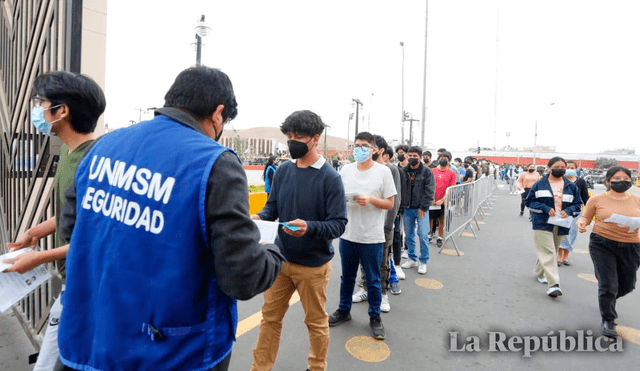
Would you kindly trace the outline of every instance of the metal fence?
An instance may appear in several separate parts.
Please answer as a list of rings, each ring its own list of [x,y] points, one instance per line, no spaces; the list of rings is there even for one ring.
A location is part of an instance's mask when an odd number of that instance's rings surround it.
[[[52,195],[53,183],[52,179],[57,163],[57,146],[60,142],[58,138],[47,137],[37,132],[30,123],[31,98],[33,82],[38,75],[52,70],[80,71],[80,61],[82,2],[65,0],[0,0],[0,240],[0,253],[6,253],[5,243],[16,239],[21,232],[53,216],[55,201]],[[39,350],[42,332],[54,298],[60,291],[60,280],[53,279],[41,286],[15,306],[13,310],[34,347]],[[54,248],[53,235],[38,242],[40,250]],[[55,268],[50,264],[49,269],[55,273]]]
[[[478,215],[483,218],[491,208],[495,200],[493,193],[496,188],[496,181],[492,176],[487,177],[483,177],[473,182],[469,183],[452,186],[447,189],[444,216],[444,222],[443,243],[439,251],[440,254],[448,241],[452,242],[458,256],[460,256],[460,252],[457,244],[455,238],[469,229],[475,238],[477,238],[476,229],[479,231],[480,227],[477,219]],[[474,227],[472,223],[476,223]]]

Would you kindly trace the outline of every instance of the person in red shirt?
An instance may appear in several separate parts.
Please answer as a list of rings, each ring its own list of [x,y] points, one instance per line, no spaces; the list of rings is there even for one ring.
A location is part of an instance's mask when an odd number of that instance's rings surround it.
[[[438,229],[438,236],[436,241],[437,247],[442,247],[443,243],[444,215],[444,207],[446,192],[447,188],[456,184],[457,175],[450,167],[452,156],[450,152],[444,150],[438,158],[438,166],[432,170],[436,184],[435,195],[433,205],[429,213],[432,236],[435,232],[436,226]]]

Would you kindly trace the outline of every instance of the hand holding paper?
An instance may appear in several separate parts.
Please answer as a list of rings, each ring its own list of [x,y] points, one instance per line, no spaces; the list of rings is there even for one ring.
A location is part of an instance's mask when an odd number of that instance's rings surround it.
[[[560,227],[569,228],[571,227],[572,222],[574,218],[570,216],[563,218],[559,216],[550,216],[547,222],[547,223],[560,226]]]

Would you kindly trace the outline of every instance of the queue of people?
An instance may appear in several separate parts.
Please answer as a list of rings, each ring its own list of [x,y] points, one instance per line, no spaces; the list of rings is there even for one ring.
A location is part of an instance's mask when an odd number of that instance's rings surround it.
[[[252,370],[270,370],[276,362],[284,318],[294,291],[299,293],[309,337],[308,371],[326,370],[330,328],[350,321],[353,302],[368,302],[369,332],[378,341],[387,338],[380,314],[391,310],[388,293],[399,295],[406,270],[416,267],[418,274],[427,274],[430,240],[435,237],[438,248],[443,244],[444,210],[447,188],[492,174],[490,166],[471,157],[454,159],[444,147],[438,150],[435,162],[430,152],[416,146],[395,148],[398,164],[391,163],[394,151],[381,136],[362,131],[355,136],[354,161],[338,170],[315,151],[326,126],[318,114],[307,110],[292,112],[281,125],[292,160],[275,167],[275,158],[270,158],[263,174],[269,199],[259,214],[249,216],[247,179],[236,153],[218,143],[226,124],[239,114],[231,79],[218,69],[196,66],[180,72],[165,96],[165,103],[152,120],[96,138],[92,133],[106,105],[103,92],[88,76],[66,72],[51,72],[35,79],[32,124],[43,133],[58,135],[64,142],[54,183],[58,208],[52,218],[27,230],[7,246],[13,250],[32,246],[46,236],[55,233],[56,249],[24,254],[10,261],[9,271],[26,272],[43,263],[56,262],[63,277],[64,302],[56,298],[36,370],[114,370],[119,369],[228,370],[237,322],[237,302],[263,294],[262,320],[253,353]],[[516,167],[504,172],[513,188],[523,191],[520,217],[526,205],[530,210],[538,259],[533,272],[552,298],[562,295],[558,266],[569,264],[567,251],[572,249],[576,230],[583,232],[594,217],[595,223],[589,247],[599,285],[599,302],[604,334],[615,337],[616,299],[634,290],[640,259],[640,198],[627,193],[632,180],[628,168],[610,168],[605,183],[610,191],[586,200],[573,163],[556,156],[548,162],[549,174],[540,178],[532,164],[521,175]],[[339,305],[331,315],[326,314],[327,291],[334,252],[332,241],[338,238],[341,263]],[[275,243],[261,243],[259,230],[253,220],[282,221]],[[362,274],[362,288],[355,292],[359,267]],[[180,150],[166,151],[166,143]],[[564,235],[574,236],[564,246]],[[406,245],[406,261],[400,262]],[[578,222],[565,223],[570,216]],[[587,208],[580,218],[583,202]]]

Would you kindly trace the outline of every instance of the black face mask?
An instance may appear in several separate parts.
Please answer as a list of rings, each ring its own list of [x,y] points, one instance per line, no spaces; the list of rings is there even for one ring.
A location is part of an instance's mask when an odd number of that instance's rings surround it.
[[[287,142],[290,154],[292,159],[297,159],[303,157],[308,153],[309,149],[307,146],[308,141],[307,143],[291,140]]]
[[[630,181],[614,181],[610,183],[610,188],[616,192],[621,193],[627,192],[626,191],[631,188],[632,184]]]
[[[448,163],[448,161],[444,159],[442,159],[439,161],[439,165],[443,167],[446,167]]]
[[[535,169],[529,169],[527,170],[531,173],[535,171]]]
[[[553,169],[552,168],[551,173],[554,177],[559,178],[564,176],[566,171],[565,169]]]
[[[376,153],[372,155],[372,159],[373,161],[377,161],[378,157],[379,157],[379,153]]]
[[[403,154],[399,154],[397,157],[399,162],[404,162],[405,160],[405,155]]]
[[[409,160],[408,160],[410,165],[413,166],[414,166],[418,165],[419,161],[419,159],[415,158],[409,158]]]
[[[425,158],[424,160],[423,158],[424,163],[426,164],[430,163],[430,159]]]

